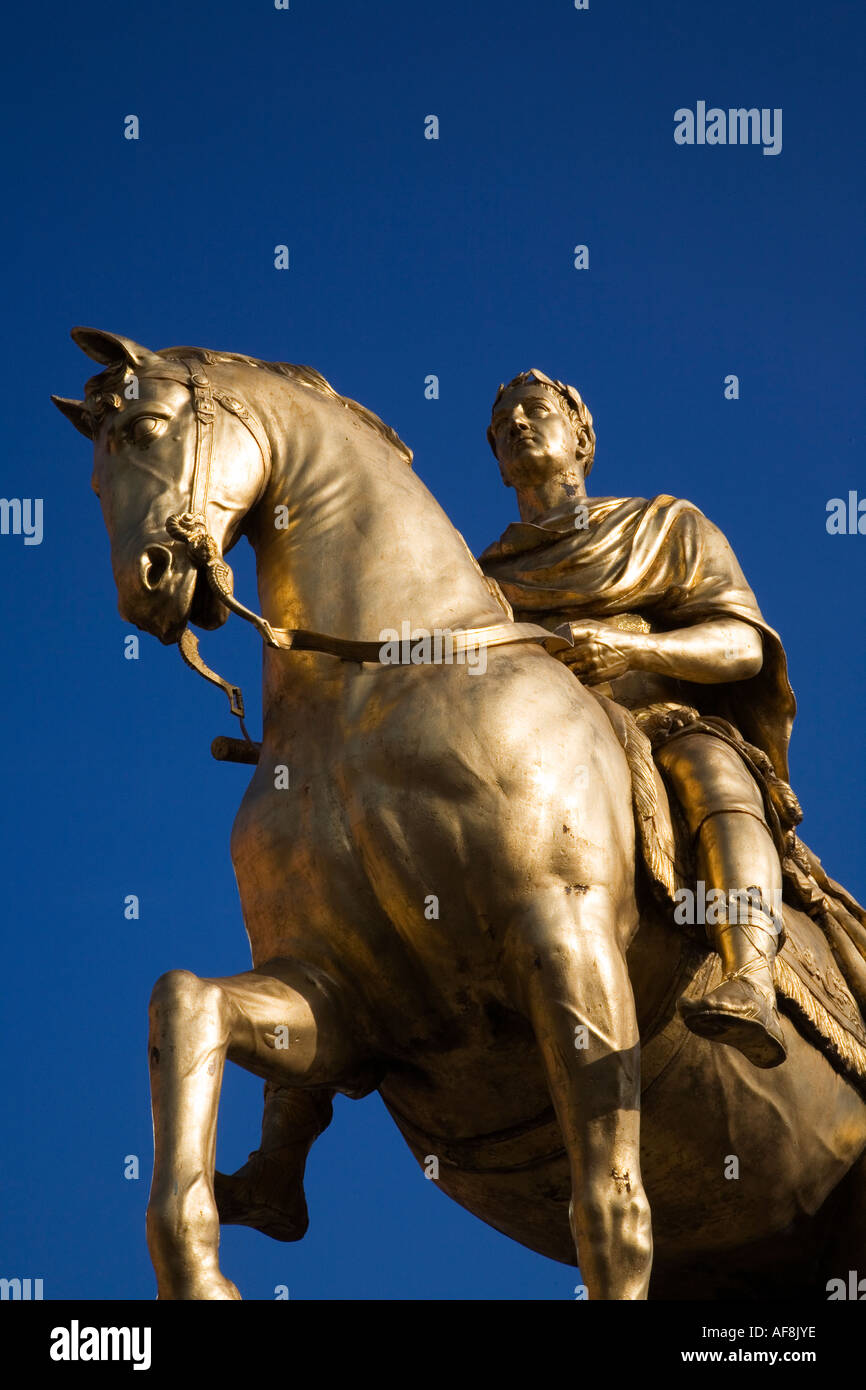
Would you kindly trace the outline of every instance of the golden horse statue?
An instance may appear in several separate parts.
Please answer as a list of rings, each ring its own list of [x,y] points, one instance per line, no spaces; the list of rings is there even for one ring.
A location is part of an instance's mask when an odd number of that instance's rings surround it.
[[[787,1061],[769,1070],[683,1027],[675,1001],[700,998],[718,977],[718,962],[646,889],[638,860],[629,761],[600,702],[553,653],[569,640],[513,616],[424,484],[399,438],[371,412],[336,393],[315,370],[190,347],[152,351],[112,333],[76,328],[73,339],[105,369],[88,383],[84,401],[53,399],[95,448],[94,488],[102,502],[122,616],[185,654],[207,676],[187,624],[213,629],[233,610],[256,624],[264,639],[263,739],[230,842],[254,967],[229,978],[205,979],[177,968],[153,988],[149,1052],[156,1150],[146,1230],[161,1299],[238,1299],[238,1289],[221,1270],[214,1164],[218,1104],[225,1058],[280,1087],[361,1097],[377,1089],[420,1164],[435,1155],[442,1189],[469,1211],[533,1250],[579,1268],[591,1299],[815,1295],[861,1261],[866,1241],[866,1103],[855,1076],[810,1035],[807,1004],[781,1015]],[[224,556],[243,534],[256,551],[260,618],[238,603]],[[834,965],[827,938],[803,913],[785,907],[789,936],[820,972]]]

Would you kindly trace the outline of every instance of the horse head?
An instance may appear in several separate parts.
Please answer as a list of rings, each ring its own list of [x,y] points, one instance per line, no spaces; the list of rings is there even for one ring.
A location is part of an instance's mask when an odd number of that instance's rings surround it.
[[[176,348],[157,353],[116,334],[76,327],[71,335],[83,352],[106,368],[87,382],[83,402],[51,396],[58,408],[94,445],[93,488],[99,498],[111,544],[111,557],[121,617],[169,644],[177,640],[188,621],[210,630],[223,624],[228,614],[191,559],[183,530],[196,517],[224,555],[239,537],[245,518],[261,497],[269,479],[269,446],[262,424],[239,398],[223,387],[224,367],[213,367],[201,349]]]

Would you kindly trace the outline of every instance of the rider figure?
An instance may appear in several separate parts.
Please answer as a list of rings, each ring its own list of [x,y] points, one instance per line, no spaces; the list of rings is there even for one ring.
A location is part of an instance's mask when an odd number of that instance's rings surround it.
[[[770,780],[787,788],[786,742],[795,708],[779,638],[765,623],[726,539],[692,504],[667,496],[645,499],[587,498],[585,482],[594,461],[595,438],[590,415],[576,390],[533,369],[499,388],[487,436],[506,485],[515,488],[521,519],[480,557],[485,574],[498,582],[519,620],[569,626],[575,649],[562,658],[580,678],[631,711],[641,726],[668,736],[653,740],[657,761],[674,791],[691,834],[697,878],[724,903],[709,931],[724,968],[723,981],[699,1002],[680,1000],[680,1013],[693,1033],[735,1046],[758,1067],[775,1067],[787,1057],[773,986],[773,962],[780,943],[782,876],[777,845],[767,823],[764,792],[736,747],[744,735],[753,754],[773,765]],[[708,725],[700,716],[728,716]]]

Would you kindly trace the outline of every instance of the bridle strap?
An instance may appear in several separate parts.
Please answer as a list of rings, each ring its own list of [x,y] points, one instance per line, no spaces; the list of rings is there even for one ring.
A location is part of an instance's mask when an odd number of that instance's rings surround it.
[[[214,386],[211,388],[212,398],[240,420],[256,441],[264,463],[264,480],[259,495],[254,501],[253,506],[259,501],[270,477],[271,465],[271,452],[269,442],[263,426],[257,418],[240,399]]]
[[[206,566],[210,584],[232,610],[254,619],[254,615],[233,599],[233,574],[207,530],[207,509],[213,449],[214,420],[217,402],[238,418],[255,440],[263,461],[264,469],[262,486],[253,505],[258,503],[269,479],[271,467],[271,451],[266,433],[261,423],[242,401],[228,392],[212,385],[202,364],[179,358],[178,370],[173,370],[168,359],[153,376],[182,382],[190,387],[196,423],[196,438],[189,511],[168,516],[165,526],[170,536],[186,544],[194,564],[199,568]],[[187,625],[178,640],[178,647],[184,662],[204,678],[225,691],[231,711],[239,720],[246,742],[254,746],[244,722],[244,703],[241,689],[223,678],[204,662],[199,652],[198,640]]]
[[[147,371],[148,379],[175,381],[190,388],[193,393],[193,401],[197,422],[197,459],[201,458],[204,467],[204,453],[208,449],[204,420],[210,415],[211,425],[216,412],[207,407],[217,402],[240,420],[255,440],[263,460],[266,481],[270,474],[272,455],[267,435],[262,424],[241,399],[210,382],[201,364],[187,359],[164,359],[156,371]],[[208,483],[200,500],[200,507],[206,506],[209,486],[210,456],[207,460]],[[193,487],[202,468],[196,469],[194,464]],[[199,378],[199,385],[194,384],[194,378]],[[210,445],[212,451],[212,435]]]
[[[305,629],[274,629],[269,627],[268,644],[283,650],[312,651],[334,656],[343,661],[389,665],[405,665],[422,664],[413,653],[419,638],[397,639],[390,642],[343,639]],[[546,643],[551,652],[573,646],[563,635],[530,623],[507,622],[481,628],[452,630],[440,632],[443,648],[447,648],[446,664],[451,664],[455,655],[510,643],[533,642]],[[385,647],[398,648],[385,660],[383,654]],[[425,664],[437,664],[432,659]]]
[[[197,636],[186,626],[178,642],[178,646],[182,657],[188,666],[209,681],[225,691],[229,701],[231,711],[240,721],[246,738],[250,741],[243,722],[245,713],[243,698],[241,689],[222,678],[206,664],[200,656]]]
[[[197,363],[186,362],[190,373],[190,383],[193,395],[193,408],[196,418],[196,437],[195,456],[191,492],[190,510],[193,514],[205,516],[209,489],[213,444],[215,405],[213,390],[206,374]]]

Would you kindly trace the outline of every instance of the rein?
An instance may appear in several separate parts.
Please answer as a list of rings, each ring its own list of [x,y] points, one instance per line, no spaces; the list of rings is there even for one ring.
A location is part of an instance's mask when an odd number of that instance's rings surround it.
[[[229,610],[255,627],[269,647],[286,651],[312,651],[355,663],[380,663],[383,641],[345,639],[310,630],[274,628],[265,618],[246,607],[234,596],[234,575],[207,527],[206,515],[213,448],[213,425],[217,403],[235,415],[246,427],[258,444],[265,466],[265,487],[271,466],[271,453],[264,427],[243,402],[231,394],[213,386],[200,363],[183,361],[188,373],[160,371],[159,375],[187,384],[192,390],[196,427],[195,455],[189,510],[168,516],[165,527],[170,537],[184,545],[191,563],[204,577],[213,593]],[[493,625],[449,632],[449,649],[456,654],[487,647],[524,642],[546,643],[552,652],[572,646],[569,638],[533,623],[517,623],[511,620]],[[242,691],[209,668],[199,654],[197,637],[186,626],[177,643],[185,664],[226,693],[232,714],[238,718],[247,744],[256,747],[245,726]],[[410,644],[400,642],[400,658],[387,664],[400,665],[414,664],[404,649]]]

